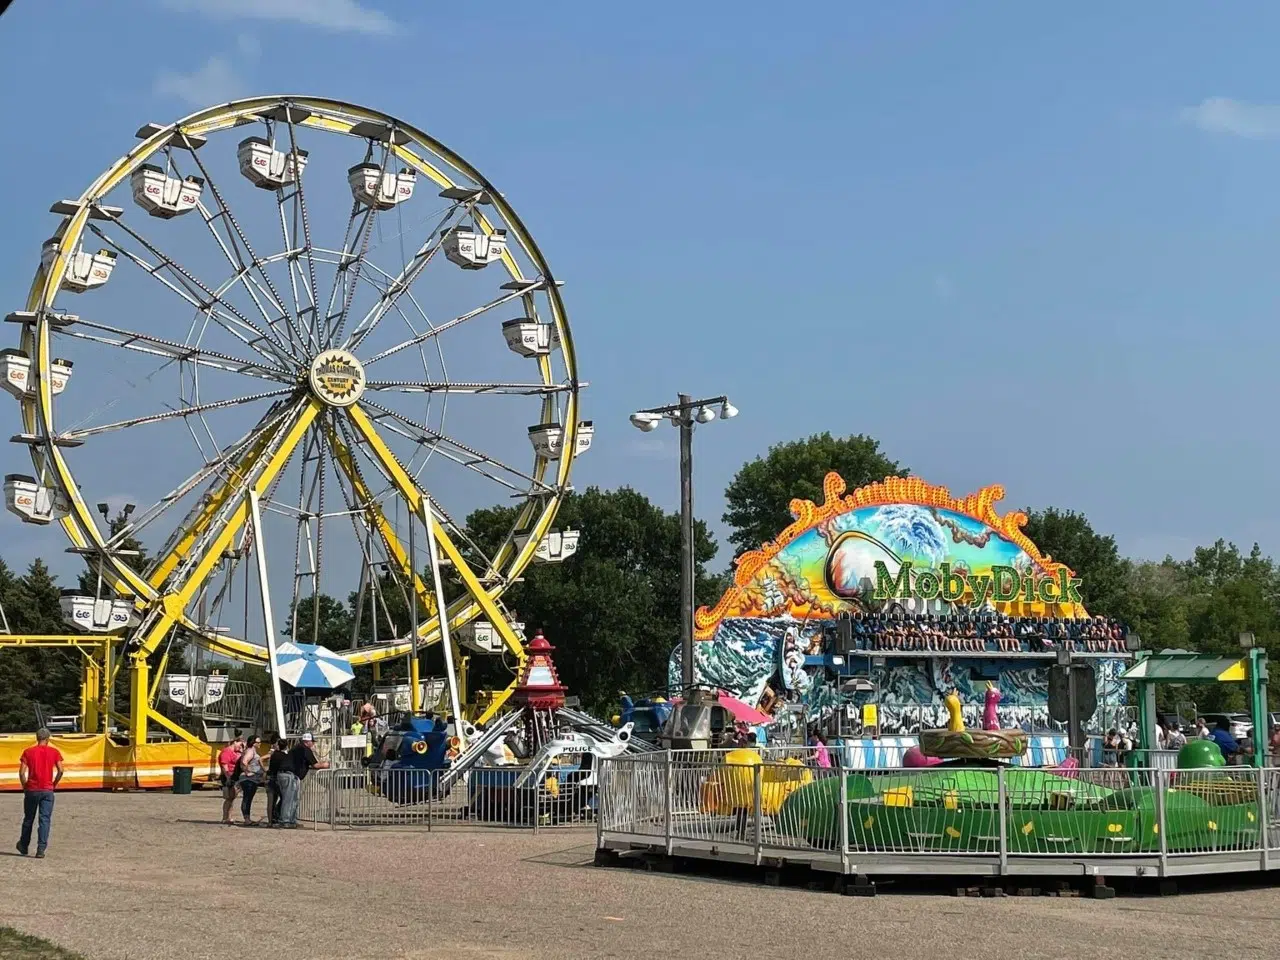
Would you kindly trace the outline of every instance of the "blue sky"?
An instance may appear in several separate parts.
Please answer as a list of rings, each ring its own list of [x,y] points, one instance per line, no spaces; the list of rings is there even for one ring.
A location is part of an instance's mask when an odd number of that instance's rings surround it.
[[[1007,504],[1081,509],[1131,555],[1181,555],[1219,536],[1280,551],[1280,514],[1257,502],[1280,460],[1271,425],[1280,387],[1271,371],[1280,343],[1276,250],[1280,227],[1280,85],[1273,59],[1280,8],[1267,4],[1136,3],[1065,8],[1009,3],[643,4],[440,5],[369,0],[18,0],[0,22],[0,105],[11,126],[0,160],[0,285],[10,309],[20,308],[58,197],[73,196],[132,143],[137,126],[253,92],[308,92],[363,103],[416,123],[464,155],[506,193],[562,278],[597,440],[574,474],[576,486],[631,484],[668,508],[677,505],[675,430],[640,435],[627,424],[628,413],[685,392],[730,395],[742,416],[699,431],[696,492],[698,512],[719,528],[723,488],[738,466],[773,443],[820,431],[869,433],[921,476],[961,493],[998,481],[1008,488]],[[11,564],[60,551],[60,539],[0,517],[0,547]],[[9,470],[26,469],[26,453],[14,446]]]

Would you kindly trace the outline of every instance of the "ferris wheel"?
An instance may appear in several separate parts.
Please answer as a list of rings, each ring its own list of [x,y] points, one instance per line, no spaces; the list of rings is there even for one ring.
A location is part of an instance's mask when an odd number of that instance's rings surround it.
[[[353,604],[374,633],[342,654],[354,665],[399,657],[441,640],[452,681],[451,644],[524,658],[519,636],[501,597],[530,562],[561,559],[575,550],[577,533],[551,529],[575,460],[591,445],[592,424],[580,419],[578,370],[559,283],[509,202],[465,160],[419,129],[377,111],[328,99],[271,96],[213,106],[168,126],[149,124],[136,132],[141,143],[98,176],[79,198],[52,205],[61,222],[45,244],[25,308],[6,317],[20,329],[20,345],[0,353],[4,387],[20,401],[23,427],[13,441],[29,448],[33,472],[5,476],[6,505],[27,523],[59,523],[99,577],[97,596],[65,598],[65,613],[83,631],[118,634],[132,674],[131,731],[145,741],[156,653],[176,634],[237,660],[269,663],[276,634],[298,642],[318,641],[323,594]],[[463,523],[469,510],[496,505],[516,508],[504,534],[476,543]],[[388,582],[404,593],[411,622],[395,622],[385,601]],[[127,516],[109,515],[125,499]]]

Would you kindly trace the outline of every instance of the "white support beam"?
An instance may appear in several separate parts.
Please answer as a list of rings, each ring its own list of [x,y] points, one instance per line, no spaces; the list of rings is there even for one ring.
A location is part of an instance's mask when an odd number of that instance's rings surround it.
[[[269,591],[267,563],[265,553],[265,542],[258,493],[250,486],[248,497],[254,539],[252,548],[255,554],[260,584],[260,592],[263,610],[269,671],[271,679],[279,736],[283,737],[287,735],[278,668],[275,627]]]
[[[428,497],[422,496],[421,501],[423,518],[427,533],[427,540],[436,600],[436,608],[441,634],[441,645],[444,657],[451,704],[460,751],[465,750],[467,745],[467,730],[460,698],[449,625],[448,607],[443,588],[440,560],[436,537],[436,519]]]

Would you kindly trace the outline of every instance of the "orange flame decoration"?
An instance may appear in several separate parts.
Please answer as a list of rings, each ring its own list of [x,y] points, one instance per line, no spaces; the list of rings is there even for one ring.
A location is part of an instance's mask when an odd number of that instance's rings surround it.
[[[1064,568],[1073,576],[1074,572],[1045,554],[1021,531],[1028,518],[1024,512],[1015,511],[1001,517],[993,506],[1004,498],[1005,489],[998,484],[985,487],[962,499],[953,498],[948,487],[932,485],[918,477],[890,477],[857,489],[846,496],[846,482],[834,470],[825,476],[823,485],[824,503],[820,506],[811,501],[797,498],[790,502],[789,509],[795,520],[774,540],[737,558],[734,582],[713,608],[701,607],[695,613],[695,638],[702,640],[711,639],[719,623],[727,616],[741,617],[764,616],[766,612],[748,590],[756,576],[792,541],[836,516],[865,507],[910,504],[951,511],[982,523],[1021,549],[1049,576]],[[834,612],[812,602],[804,604],[791,604],[789,613],[798,618],[812,616],[826,618]],[[1065,607],[1063,611],[1075,616],[1085,616],[1084,609]]]

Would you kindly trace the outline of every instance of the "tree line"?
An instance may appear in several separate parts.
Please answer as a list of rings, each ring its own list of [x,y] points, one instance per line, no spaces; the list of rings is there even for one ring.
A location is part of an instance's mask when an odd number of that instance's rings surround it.
[[[531,565],[503,599],[530,631],[540,628],[557,649],[556,661],[563,681],[592,711],[611,712],[621,689],[641,694],[665,688],[668,657],[679,636],[679,518],[629,487],[608,490],[593,488],[566,497],[556,524],[582,531],[577,553],[564,563]],[[1238,655],[1238,634],[1248,631],[1273,655],[1280,653],[1280,567],[1255,544],[1246,553],[1224,539],[1196,549],[1189,558],[1148,561],[1122,557],[1112,536],[1096,531],[1086,517],[1067,508],[1028,509],[1027,535],[1044,552],[1072,567],[1083,581],[1082,594],[1089,612],[1120,618],[1142,637],[1144,646]],[[822,434],[775,446],[740,469],[727,487],[724,520],[736,555],[771,539],[792,520],[787,504],[796,496],[820,502],[824,475],[836,469],[852,488],[909,471],[886,455],[873,437]],[[34,700],[52,714],[78,711],[79,653],[60,649],[0,650],[0,729],[26,729],[32,724]],[[12,633],[63,633],[58,584],[42,560],[33,561],[24,573],[13,572],[0,558],[0,602]],[[366,606],[357,632],[355,618],[357,592],[345,597],[302,598],[296,612],[299,640],[317,635],[325,646],[346,650],[353,636],[371,640],[374,628]],[[697,521],[695,550],[698,604],[713,604],[733,572],[710,570],[719,546],[703,522]],[[378,638],[385,639],[391,626],[403,634],[411,620],[408,598],[390,574],[382,573]],[[475,511],[465,520],[469,538],[484,550],[500,540],[512,524],[512,508],[499,506]],[[1243,692],[1223,685],[1189,691],[1204,710],[1243,708]],[[504,686],[511,677],[497,657],[472,657],[472,686]],[[437,646],[425,654],[424,675],[440,664]],[[403,664],[387,663],[382,676],[404,675]],[[232,671],[237,675],[266,678],[259,669],[248,667]],[[95,577],[85,574],[80,586],[92,593]]]

